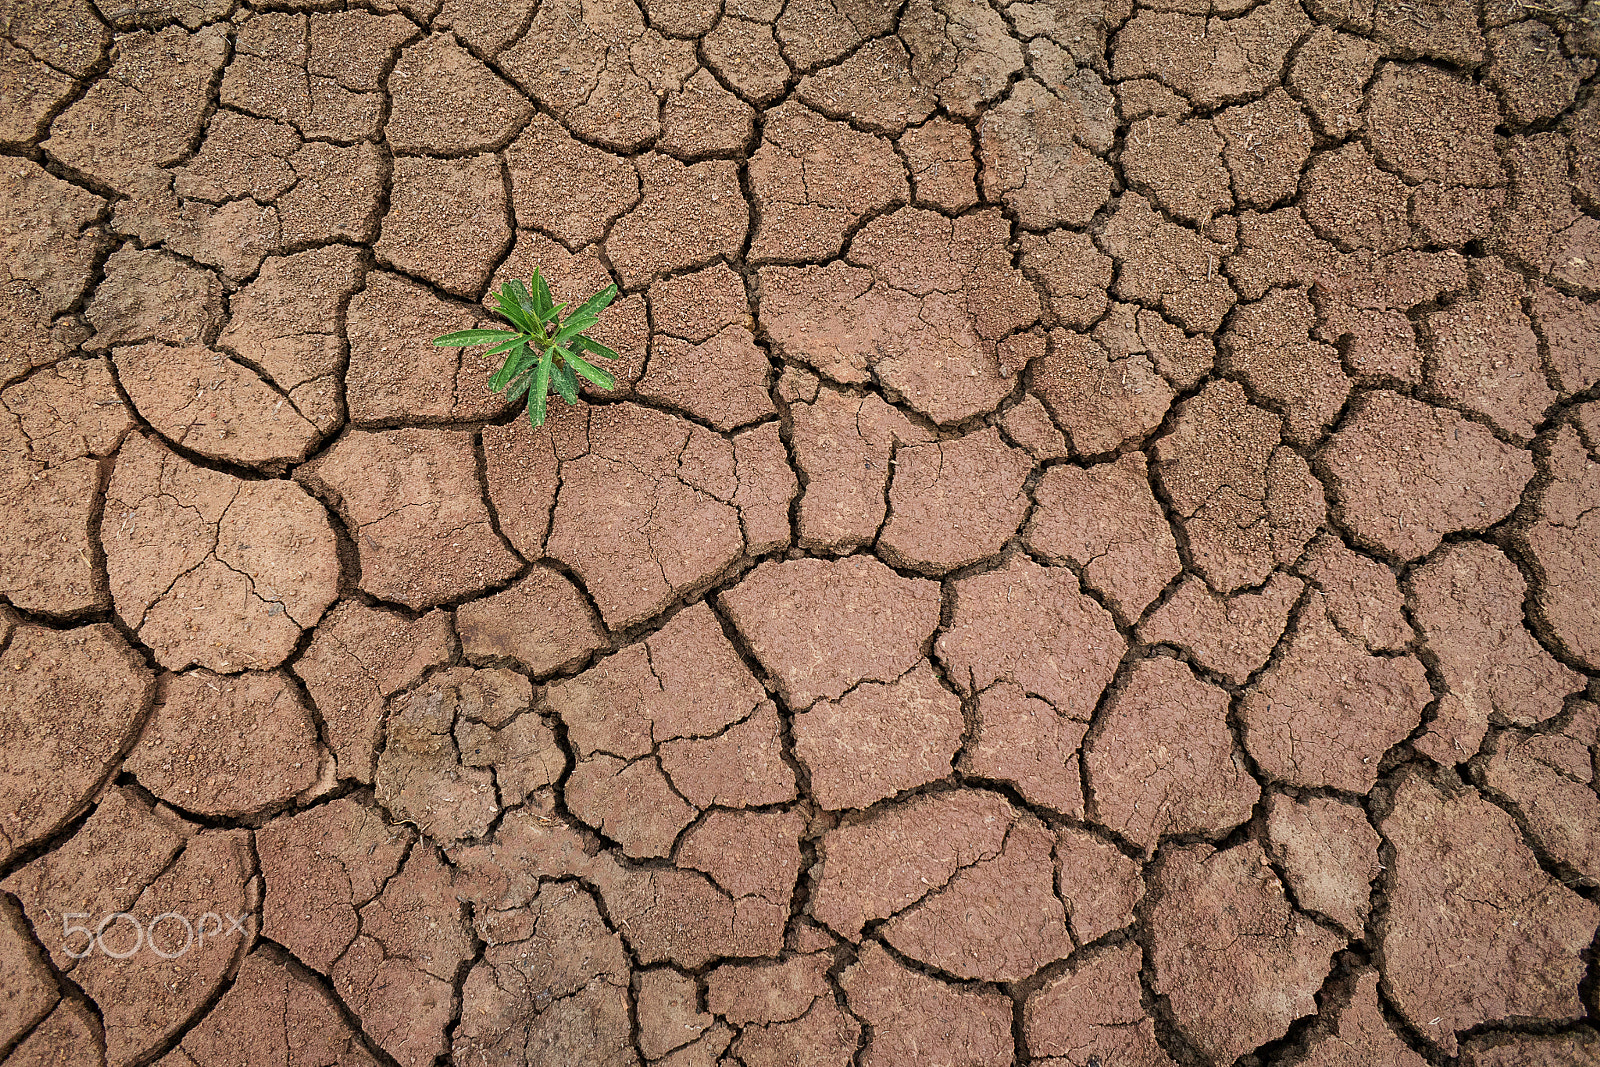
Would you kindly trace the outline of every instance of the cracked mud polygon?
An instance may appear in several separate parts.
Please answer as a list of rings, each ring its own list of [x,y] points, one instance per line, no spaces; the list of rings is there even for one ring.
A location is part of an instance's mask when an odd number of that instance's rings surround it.
[[[0,39],[0,1051],[4,1065],[227,1066],[1100,1067],[1554,1067],[1600,1061],[1600,3],[1565,0],[567,0],[478,5],[465,0],[3,0]],[[489,361],[429,339],[491,322],[486,292],[539,266],[561,301],[620,286],[595,336],[621,353],[620,385],[533,428],[485,387]]]

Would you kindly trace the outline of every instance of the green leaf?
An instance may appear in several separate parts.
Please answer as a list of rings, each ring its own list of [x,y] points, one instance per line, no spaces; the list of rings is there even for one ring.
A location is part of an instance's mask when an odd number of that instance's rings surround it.
[[[609,390],[615,388],[616,382],[613,376],[607,372],[594,366],[576,355],[571,355],[569,359],[570,367],[576,372],[603,389]]]
[[[553,306],[540,314],[539,319],[541,323],[546,322],[558,315],[561,310],[567,307],[569,302],[562,302],[561,304]]]
[[[553,305],[553,298],[546,282],[539,269],[535,268],[532,276],[534,309],[539,315],[542,320]]]
[[[578,348],[600,357],[610,359],[620,359],[619,355],[612,349],[585,336],[579,336],[572,339],[573,347]]]
[[[551,382],[555,389],[570,406],[578,402],[578,382],[571,366],[564,364],[553,366],[551,376]]]
[[[496,301],[502,315],[526,333],[533,333],[536,325],[536,321],[527,314],[517,302],[514,294],[509,292],[509,282],[500,293],[496,294]]]
[[[507,358],[501,368],[490,378],[489,385],[491,391],[498,392],[505,388],[506,384],[518,373],[525,361],[526,347],[520,343]]]
[[[517,375],[531,372],[543,355],[543,349],[529,344],[525,349],[518,350],[513,356],[514,368],[509,376],[514,380]]]
[[[518,279],[511,279],[505,285],[518,305],[526,312],[530,314],[536,314],[536,307],[527,287]]]
[[[617,287],[613,284],[607,286],[593,295],[575,310],[573,315],[590,315],[596,317],[612,303],[617,294]]]
[[[528,339],[524,334],[512,334],[511,339],[484,351],[482,355],[486,357],[526,344]]]
[[[582,318],[575,313],[561,327],[551,339],[552,343],[558,344],[577,335],[595,324],[597,320],[591,318]]]
[[[439,346],[456,347],[490,343],[520,336],[514,331],[479,329],[461,331],[435,338],[432,343]]]
[[[552,366],[552,358],[550,352],[545,352],[540,360],[533,374],[533,378],[528,395],[527,404],[528,417],[532,427],[537,428],[545,421],[547,397]]]
[[[514,378],[506,388],[505,393],[505,400],[511,403],[516,403],[526,394],[533,380],[533,374],[531,370]]]

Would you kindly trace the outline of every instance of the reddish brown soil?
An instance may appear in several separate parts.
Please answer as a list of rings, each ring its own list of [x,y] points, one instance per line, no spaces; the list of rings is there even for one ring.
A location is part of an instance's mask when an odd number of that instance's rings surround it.
[[[1600,1062],[1600,2],[1503,0],[311,0],[0,0],[0,1062],[9,1067],[624,1067],[1560,1067]],[[484,387],[491,361],[429,339],[491,320],[487,290],[540,266],[561,301],[621,287],[595,336],[620,351],[620,388],[553,411],[539,431]]]

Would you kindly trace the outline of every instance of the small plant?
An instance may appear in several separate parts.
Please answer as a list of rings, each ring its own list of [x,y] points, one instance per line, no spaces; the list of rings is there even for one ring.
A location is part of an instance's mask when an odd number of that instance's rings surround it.
[[[552,390],[570,405],[577,404],[580,376],[607,391],[615,387],[614,376],[592,364],[579,352],[611,360],[619,357],[616,352],[582,334],[593,325],[617,295],[616,285],[608,285],[577,307],[562,321],[559,314],[570,303],[554,304],[548,286],[536,268],[528,286],[516,279],[506,282],[495,296],[501,315],[517,329],[478,329],[462,331],[435,338],[434,345],[456,347],[492,344],[486,355],[506,353],[502,368],[489,378],[489,388],[514,402],[526,394],[529,423],[537,429],[546,418],[546,398]]]

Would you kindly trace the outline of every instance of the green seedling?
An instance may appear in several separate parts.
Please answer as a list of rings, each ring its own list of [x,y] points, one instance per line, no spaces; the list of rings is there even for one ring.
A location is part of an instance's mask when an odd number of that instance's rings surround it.
[[[516,279],[506,282],[495,296],[501,314],[515,329],[478,329],[461,331],[433,339],[435,345],[453,347],[492,344],[485,355],[505,353],[504,364],[489,380],[489,388],[515,403],[526,394],[528,419],[535,429],[545,421],[547,396],[554,391],[571,406],[578,403],[579,376],[608,391],[616,385],[612,375],[589,362],[584,355],[617,360],[617,352],[583,335],[615,298],[618,289],[612,284],[591,296],[562,320],[561,313],[570,302],[555,304],[540,271],[535,268],[528,286]]]

